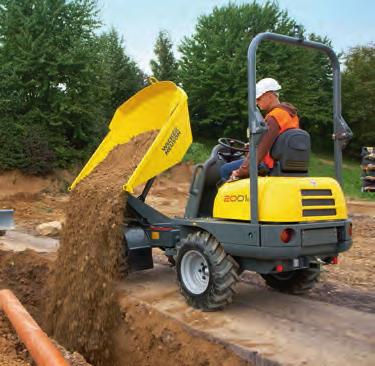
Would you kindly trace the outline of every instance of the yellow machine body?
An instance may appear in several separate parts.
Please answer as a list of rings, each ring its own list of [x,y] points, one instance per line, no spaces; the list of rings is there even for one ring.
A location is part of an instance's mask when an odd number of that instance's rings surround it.
[[[309,222],[347,219],[347,210],[344,196],[341,187],[335,179],[323,177],[258,177],[259,221],[264,222],[282,223],[283,222]],[[214,218],[238,220],[250,220],[250,206],[249,179],[241,179],[230,183],[226,183],[220,187],[214,203],[213,214]]]
[[[117,109],[109,126],[109,132],[70,187],[72,190],[78,182],[90,174],[97,165],[101,163],[115,146],[126,143],[134,137],[147,131],[158,130],[158,134],[142,160],[124,185],[124,189],[132,194],[134,188],[154,177],[181,161],[192,141],[192,137],[187,102],[187,94],[173,83],[168,81],[154,83],[140,91],[124,103]]]

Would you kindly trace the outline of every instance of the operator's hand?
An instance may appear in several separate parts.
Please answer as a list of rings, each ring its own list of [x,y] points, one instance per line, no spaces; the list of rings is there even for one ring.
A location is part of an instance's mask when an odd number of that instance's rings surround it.
[[[231,175],[228,181],[229,182],[235,181],[240,179],[239,174],[239,170],[234,170]]]

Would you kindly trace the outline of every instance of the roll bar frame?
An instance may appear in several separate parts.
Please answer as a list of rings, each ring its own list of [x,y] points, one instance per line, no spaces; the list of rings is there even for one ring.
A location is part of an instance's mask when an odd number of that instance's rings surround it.
[[[341,83],[340,64],[337,56],[333,50],[325,44],[313,41],[306,40],[302,37],[292,37],[269,32],[259,34],[253,38],[248,48],[247,58],[248,68],[248,113],[249,135],[249,161],[250,191],[250,215],[252,224],[259,224],[258,207],[258,173],[256,153],[256,148],[261,136],[266,129],[261,120],[257,118],[256,97],[256,51],[258,46],[261,42],[266,40],[313,49],[323,52],[329,57],[333,70],[333,125],[334,155],[336,180],[342,185],[342,149],[352,137],[352,132],[343,118],[341,114]]]

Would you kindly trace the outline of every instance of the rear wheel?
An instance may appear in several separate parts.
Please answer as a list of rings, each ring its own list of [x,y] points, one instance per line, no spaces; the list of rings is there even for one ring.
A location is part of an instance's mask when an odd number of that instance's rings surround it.
[[[312,289],[319,280],[320,272],[320,267],[318,264],[314,267],[298,270],[274,274],[261,274],[265,281],[268,286],[281,292],[295,294],[297,295],[305,293]]]
[[[230,255],[226,254],[223,248],[217,240],[211,235],[205,232],[197,232],[189,235],[178,244],[177,249],[178,251],[176,265],[178,278],[181,292],[189,304],[194,307],[206,311],[212,311],[221,309],[231,302],[234,292],[234,287],[238,279],[238,264]]]
[[[176,261],[174,257],[175,256],[169,255],[168,254],[167,259],[169,264],[173,267],[176,265]]]

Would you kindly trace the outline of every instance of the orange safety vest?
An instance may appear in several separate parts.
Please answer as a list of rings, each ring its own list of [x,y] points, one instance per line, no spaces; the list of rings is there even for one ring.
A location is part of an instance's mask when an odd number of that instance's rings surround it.
[[[289,129],[295,128],[299,128],[299,119],[296,113],[293,117],[285,108],[281,107],[274,107],[265,117],[266,122],[269,117],[273,117],[279,125],[280,129],[278,135]],[[269,151],[263,160],[263,162],[271,169],[274,165],[274,161],[270,155]]]

